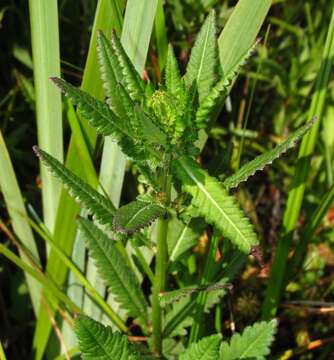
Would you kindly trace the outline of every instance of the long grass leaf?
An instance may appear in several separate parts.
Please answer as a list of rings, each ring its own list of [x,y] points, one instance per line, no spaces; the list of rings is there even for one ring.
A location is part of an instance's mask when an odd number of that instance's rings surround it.
[[[69,307],[69,309],[76,313],[80,313],[80,309],[51,281],[42,273],[29,266],[5,246],[2,244],[0,244],[0,255],[1,253],[5,256],[11,261],[18,267],[26,273],[28,274],[54,294],[55,297]]]
[[[59,34],[58,27],[58,15],[57,0],[46,1],[42,0],[31,0],[29,1],[34,71],[34,79],[36,102],[37,128],[38,130],[38,143],[41,148],[49,153],[62,162],[63,156],[62,106],[61,96],[48,81],[49,76],[60,76]],[[44,221],[49,230],[53,232],[55,224],[60,192],[60,184],[45,168],[41,168],[43,213]]]
[[[13,230],[18,238],[30,251],[37,263],[39,263],[39,255],[33,234],[30,226],[27,220],[27,215],[22,196],[17,180],[11,161],[8,151],[1,132],[0,130],[0,166],[2,173],[0,177],[0,190],[3,195],[7,209],[11,219]],[[38,314],[41,290],[40,284],[30,277],[26,275],[27,283],[35,315]],[[27,260],[26,255],[20,251],[21,258],[25,261]]]
[[[251,47],[254,43],[261,26],[268,12],[272,2],[272,0],[239,0],[233,12],[220,35],[218,40],[220,63],[224,74],[228,74],[236,64]]]

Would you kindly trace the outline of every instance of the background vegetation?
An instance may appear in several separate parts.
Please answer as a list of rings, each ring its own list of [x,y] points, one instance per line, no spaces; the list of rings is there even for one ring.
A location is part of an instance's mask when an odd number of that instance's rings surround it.
[[[259,33],[261,40],[256,51],[243,68],[211,132],[200,159],[202,164],[213,175],[223,178],[237,170],[242,164],[282,141],[286,136],[316,115],[320,118],[302,144],[240,186],[235,192],[239,202],[251,220],[260,239],[260,250],[252,255],[233,281],[233,291],[219,301],[208,319],[208,334],[213,329],[227,336],[260,319],[279,318],[279,328],[273,348],[273,358],[328,359],[334,352],[333,304],[334,230],[333,186],[334,126],[333,82],[331,71],[334,37],[331,22],[333,2],[325,0],[292,1],[276,0],[272,5]],[[103,318],[100,311],[84,292],[70,272],[68,281],[66,269],[50,240],[54,239],[58,247],[74,261],[98,291],[103,294],[104,288],[95,268],[75,239],[75,218],[80,208],[61,190],[57,181],[40,171],[38,162],[31,150],[34,144],[45,145],[50,152],[93,186],[102,183],[115,205],[124,204],[134,199],[141,190],[136,171],[110,140],[104,143],[87,128],[79,126],[78,118],[70,104],[49,88],[47,74],[60,76],[98,97],[104,98],[97,67],[94,39],[98,28],[107,33],[114,27],[127,51],[133,51],[126,35],[131,31],[136,33],[140,54],[132,54],[136,69],[154,82],[160,82],[166,59],[167,42],[171,42],[181,66],[185,69],[195,37],[211,9],[216,9],[218,33],[222,31],[237,1],[189,0],[143,1],[141,6],[129,0],[124,22],[124,1],[58,1],[58,10],[55,5],[43,7],[39,1],[25,1],[3,0],[0,5],[1,86],[0,91],[0,205],[1,253],[10,249],[38,273],[41,268],[43,285],[50,286],[50,279],[60,286],[58,290],[94,318]],[[38,310],[36,298],[41,285],[18,268],[19,260],[0,256],[0,340],[8,359],[42,358],[44,353],[51,359],[60,354],[59,342],[63,350],[77,352],[73,334],[62,313],[56,317],[57,302],[46,303]],[[204,233],[185,255],[184,264],[195,272],[202,271],[205,255],[209,252],[208,237]],[[51,54],[46,63],[42,55]],[[43,47],[44,43],[50,44],[50,50]],[[27,256],[26,247],[34,260]],[[44,16],[45,23],[37,21]]]

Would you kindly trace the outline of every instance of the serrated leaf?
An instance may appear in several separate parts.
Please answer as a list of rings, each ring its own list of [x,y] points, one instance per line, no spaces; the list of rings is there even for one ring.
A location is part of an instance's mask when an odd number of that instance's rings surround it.
[[[77,336],[82,357],[85,360],[97,360],[95,359],[104,360],[140,360],[139,355],[132,350],[130,345],[126,336],[112,331],[111,327],[105,326],[86,316],[79,316],[75,322],[75,332]]]
[[[180,289],[170,291],[159,294],[160,304],[163,308],[167,305],[178,301],[185,297],[189,297],[193,294],[201,292],[214,292],[219,290],[228,289],[226,288],[231,289],[232,285],[229,283],[224,283],[219,283],[207,284],[207,285],[191,287],[191,286]]]
[[[237,76],[241,68],[246,62],[253,53],[256,46],[257,46],[258,42],[256,42],[242,57],[229,72],[212,87],[207,95],[200,104],[199,108],[197,110],[195,123],[196,121],[197,128],[205,128],[206,124],[215,113],[220,109],[231,89],[231,85]]]
[[[202,338],[199,342],[191,344],[187,350],[180,356],[179,360],[217,360],[219,357],[219,347],[221,340],[221,336],[218,334]]]
[[[168,49],[166,66],[165,75],[165,80],[167,91],[176,98],[179,98],[185,90],[184,88],[184,84],[181,77],[177,61],[175,57],[174,51],[172,45],[169,45]]]
[[[214,13],[213,9],[205,21],[197,37],[194,45],[192,49],[185,76],[185,80],[188,87],[195,81],[198,90],[200,102],[207,96],[216,79],[216,72],[218,68],[218,48],[216,36],[215,11]]]
[[[36,146],[33,147],[34,151],[40,159],[50,170],[68,189],[71,195],[92,214],[93,214],[99,223],[103,225],[107,224],[111,225],[114,214],[116,210],[111,201],[99,193],[69,170],[56,159]]]
[[[140,102],[143,99],[145,86],[143,81],[140,77],[138,73],[127,55],[122,45],[115,32],[113,32],[112,37],[112,46],[117,57],[119,63],[122,70],[122,83],[127,90],[132,100]]]
[[[58,78],[52,78],[53,82],[70,98],[73,103],[79,107],[81,113],[96,130],[98,132],[106,136],[111,135],[118,143],[124,153],[135,160],[144,160],[148,157],[147,150],[155,152],[151,149],[144,148],[131,127],[129,122],[121,120],[108,106],[107,104],[96,99],[87,93],[80,90],[63,80]],[[119,96],[122,97],[123,94],[120,88]]]
[[[201,219],[197,218],[192,221],[188,221],[186,224],[180,220],[175,216],[173,216],[170,221],[170,227],[174,230],[168,234],[168,239],[169,261],[174,262],[187,251],[192,247],[195,246],[198,239],[205,226],[204,221],[200,221]]]
[[[145,141],[149,144],[152,144],[166,146],[167,141],[167,137],[165,133],[156,125],[153,122],[143,111],[139,106],[135,106],[135,116],[137,120],[138,125],[141,129],[142,136]]]
[[[110,42],[104,35],[101,31],[98,31],[97,36],[97,51],[100,68],[100,72],[103,83],[106,95],[108,99],[107,101],[112,110],[116,113],[115,114],[122,118],[127,118],[127,111],[125,107],[121,97],[119,95],[119,91],[115,91],[121,81],[121,77],[122,73],[117,57],[112,47]]]
[[[309,130],[312,126],[316,120],[316,117],[293,133],[289,135],[287,139],[271,150],[257,157],[251,161],[242,166],[236,173],[226,179],[222,184],[228,189],[236,187],[242,182],[247,180],[248,178],[252,176],[258,171],[263,170],[266,165],[271,164],[274,160],[278,158],[288,150],[297,144],[297,143]]]
[[[73,86],[62,79],[58,78],[51,78],[52,81],[61,89],[64,94],[70,98],[71,102],[79,107],[81,113],[97,131],[103,135],[113,135],[117,139],[119,139],[121,135],[129,135],[131,131],[126,123],[122,122],[109,108],[107,104],[98,100],[87,93]]]
[[[246,327],[242,334],[234,334],[231,339],[230,343],[224,342],[221,344],[220,353],[220,359],[223,360],[251,359],[258,360],[264,360],[266,355],[270,354],[270,347],[274,339],[274,335],[276,331],[277,322],[275,319],[269,322],[262,322],[256,323],[252,326]]]
[[[79,218],[78,223],[91,254],[100,273],[110,287],[112,293],[117,301],[123,309],[127,311],[128,315],[135,318],[140,318],[146,322],[147,320],[147,304],[142,291],[132,270],[127,264],[122,255],[116,247],[116,242],[108,238],[108,236],[91,222],[83,218]]]
[[[148,202],[139,200],[137,200],[119,208],[115,214],[113,222],[114,227],[116,231],[127,233],[132,233],[151,224],[155,220],[160,217],[164,216],[166,213],[166,209],[162,205],[155,203]]]
[[[206,171],[200,168],[195,161],[190,158],[184,157],[174,161],[174,166],[176,174],[181,181],[183,190],[192,195],[192,203],[198,208],[199,214],[205,218],[207,222],[215,225],[222,233],[226,237],[242,251],[246,253],[250,252],[252,246],[258,245],[258,241],[255,233],[249,221],[237,204],[234,197],[228,194],[225,188],[220,185],[217,179],[209,176]]]

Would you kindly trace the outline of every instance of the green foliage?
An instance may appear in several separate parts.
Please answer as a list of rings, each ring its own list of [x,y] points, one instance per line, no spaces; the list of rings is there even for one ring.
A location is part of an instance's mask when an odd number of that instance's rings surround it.
[[[216,360],[218,356],[219,348],[221,337],[220,335],[211,335],[213,336],[206,337],[201,340],[197,343],[191,344],[189,348],[180,356],[179,360]]]
[[[189,158],[183,158],[174,163],[175,172],[180,179],[184,190],[192,195],[192,202],[197,208],[199,214],[205,217],[208,222],[214,224],[229,240],[240,248],[244,252],[249,253],[252,246],[258,245],[258,241],[250,223],[238,206],[233,196],[229,195],[225,189],[219,184],[218,180],[210,176],[196,164],[196,162]]]
[[[223,342],[220,349],[220,359],[223,360],[251,359],[264,360],[266,355],[268,355],[270,351],[270,347],[274,339],[274,335],[276,332],[277,322],[275,319],[269,322],[260,322],[246,328],[241,335],[239,334],[234,334],[229,343]]]
[[[258,171],[263,170],[266,165],[271,164],[274,160],[278,158],[288,150],[296,145],[299,140],[307,133],[312,126],[316,120],[316,116],[313,120],[303,126],[299,129],[293,133],[289,135],[287,139],[274,148],[261,155],[257,157],[253,160],[247,163],[243,166],[235,173],[224,181],[223,185],[228,189],[236,187],[242,182],[247,180],[248,178],[252,176]]]
[[[212,86],[216,80],[216,74],[219,70],[218,65],[218,48],[216,34],[215,14],[212,10],[201,29],[194,44],[188,64],[185,79],[186,83],[188,87],[195,81],[198,91],[200,102],[208,95]]]
[[[166,213],[166,209],[158,203],[153,203],[149,201],[138,200],[130,203],[120,208],[116,211],[115,216],[113,222],[114,227],[116,231],[127,233],[132,233],[151,224],[155,220],[160,217],[164,216]]]
[[[115,212],[115,208],[109,199],[106,198],[95,190],[69,170],[57,160],[36,146],[35,145],[34,150],[36,154],[46,166],[48,166],[50,170],[68,189],[71,195],[88,210],[90,211],[102,225],[106,224],[111,225],[113,216]]]
[[[131,348],[126,336],[119,333],[114,333],[109,326],[105,326],[85,316],[79,316],[75,322],[75,332],[77,336],[82,356],[84,360],[117,360],[140,359],[138,355]]]
[[[257,44],[257,41],[241,58],[230,71],[223,76],[210,90],[206,97],[203,100],[197,110],[195,120],[197,127],[201,128],[205,128],[209,120],[219,111],[223,104],[230,90],[233,83],[238,75],[241,68],[247,61],[254,51]]]
[[[112,42],[111,42],[114,52],[118,59],[122,74],[122,79],[123,85],[126,89],[132,99],[132,100],[140,102],[143,98],[144,94],[144,84],[122,46],[120,41],[115,32],[113,32],[112,35]]]
[[[126,262],[127,261],[117,248],[116,241],[111,240],[107,235],[90,221],[80,218],[79,225],[92,256],[102,276],[110,287],[111,291],[123,309],[127,310],[128,314],[135,318],[140,318],[145,321],[147,320],[147,306],[146,301],[135,276],[132,270]]]
[[[146,336],[152,323],[152,343],[149,348],[158,355],[163,353],[163,335],[179,334],[185,331],[198,301],[194,297],[180,313],[175,313],[174,303],[195,293],[214,292],[214,296],[201,297],[199,322],[204,312],[220,300],[217,291],[229,286],[226,279],[213,279],[220,271],[214,262],[221,235],[247,254],[258,242],[254,230],[235,200],[219,182],[199,166],[193,158],[200,152],[195,145],[200,129],[209,130],[210,122],[223,103],[240,68],[249,55],[249,50],[220,80],[215,14],[213,10],[205,22],[195,42],[185,75],[182,79],[172,47],[168,50],[164,80],[157,89],[145,83],[136,71],[118,37],[113,33],[110,42],[100,31],[97,36],[98,56],[101,76],[106,95],[106,102],[100,101],[57,77],[52,79],[79,109],[82,114],[100,135],[111,136],[127,156],[132,159],[143,180],[145,194],[116,210],[108,199],[88,186],[49,155],[37,149],[38,155],[102,224],[111,224],[110,238],[98,227],[88,220],[79,218],[79,227],[91,255],[99,271],[109,286],[114,299],[132,320],[141,326],[141,330]],[[76,327],[83,357],[89,359],[98,356],[102,359],[115,358],[150,358],[139,354],[125,339],[87,318],[79,318]],[[208,257],[204,278],[200,281],[190,274],[187,282],[198,283],[197,287],[183,287],[166,292],[168,262],[177,271],[188,264],[180,257],[194,245],[205,228],[204,219],[194,219],[198,216],[203,217],[207,223],[215,226],[215,246]],[[193,344],[181,355],[180,359],[216,359],[219,355],[220,336],[214,335]],[[138,279],[142,279],[142,269],[153,285],[151,312]],[[150,268],[150,257],[143,254],[138,242],[150,251],[155,250],[155,275]],[[127,246],[134,254],[132,259],[126,252],[123,240],[128,242]],[[130,242],[130,235],[141,230],[136,241]],[[194,211],[183,216],[182,211],[190,205]],[[245,344],[253,339],[251,332],[247,330]],[[264,340],[259,346],[259,354],[265,353]],[[167,327],[163,327],[163,311],[166,311]],[[206,273],[209,268],[212,275],[212,286]],[[157,219],[157,227],[147,228]],[[289,144],[296,141],[297,137],[291,137]],[[263,161],[254,165],[259,168]],[[281,150],[274,155],[280,156]],[[174,232],[174,237],[167,234]]]

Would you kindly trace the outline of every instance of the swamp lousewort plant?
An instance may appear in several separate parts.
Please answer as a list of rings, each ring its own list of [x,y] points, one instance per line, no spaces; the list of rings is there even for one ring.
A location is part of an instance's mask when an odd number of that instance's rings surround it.
[[[140,326],[140,333],[148,339],[147,346],[136,346],[126,338],[132,332],[125,327],[127,334],[123,335],[83,315],[77,318],[75,327],[83,359],[149,359],[158,357],[188,359],[235,359],[246,358],[263,359],[269,352],[277,321],[261,322],[246,328],[242,334],[233,335],[230,342],[222,341],[219,334],[201,338],[204,313],[217,303],[237,270],[232,263],[238,258],[239,269],[254,246],[258,246],[257,237],[250,222],[228,191],[271,162],[295,144],[309,129],[313,121],[299,129],[280,145],[243,166],[234,174],[221,182],[204,170],[196,160],[200,153],[199,132],[208,132],[227,96],[240,68],[254,49],[249,49],[229,73],[221,74],[218,53],[214,12],[205,21],[193,47],[185,75],[181,76],[173,50],[169,45],[164,81],[156,90],[152,84],[141,79],[114,32],[110,42],[101,31],[98,35],[98,50],[100,69],[107,102],[102,102],[59,78],[51,79],[76,106],[98,133],[104,136],[112,136],[140,173],[139,179],[145,188],[145,193],[138,196],[136,200],[116,209],[110,200],[81,180],[50,155],[35,147],[35,152],[76,198],[94,217],[94,221],[79,217],[78,223],[92,257],[120,307],[125,310],[128,324]],[[194,244],[205,228],[206,224],[212,225],[213,231],[204,271],[195,288],[184,287],[186,281],[174,274],[182,265],[181,258]],[[153,275],[149,260],[141,256],[141,264],[133,260],[129,247],[138,255],[143,246],[155,255],[155,270]],[[221,236],[224,238],[223,257],[218,263],[215,257]],[[141,286],[143,278],[147,278],[152,284],[152,294]],[[190,344],[186,349],[183,337],[191,326]],[[175,241],[176,234],[183,234],[181,241]],[[112,325],[119,328],[119,319]]]

